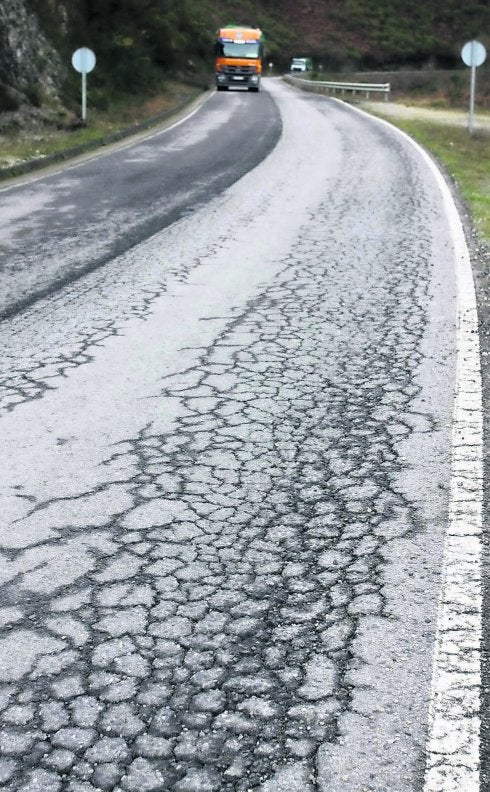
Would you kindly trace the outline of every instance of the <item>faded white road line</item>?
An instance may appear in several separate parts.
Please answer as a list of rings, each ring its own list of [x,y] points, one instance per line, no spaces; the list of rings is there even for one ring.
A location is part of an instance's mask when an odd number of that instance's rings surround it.
[[[470,258],[460,218],[450,190],[442,174],[426,151],[403,132],[382,119],[375,119],[382,124],[388,124],[415,147],[433,174],[441,193],[451,230],[457,287],[457,323],[456,338],[457,360],[452,437],[451,487],[448,524],[444,550],[444,565],[438,611],[438,623],[434,657],[429,724],[426,754],[425,792],[477,792],[480,788],[480,721],[482,606],[481,586],[483,467],[483,431],[480,357],[476,299]]]
[[[439,182],[452,230],[458,293],[457,364],[452,441],[452,476],[448,528],[445,543],[443,581],[439,605],[438,629],[434,662],[427,754],[425,792],[478,792],[480,785],[480,697],[481,683],[480,650],[482,627],[481,556],[483,468],[482,457],[482,402],[478,326],[475,292],[470,260],[459,216],[448,187],[428,156]]]

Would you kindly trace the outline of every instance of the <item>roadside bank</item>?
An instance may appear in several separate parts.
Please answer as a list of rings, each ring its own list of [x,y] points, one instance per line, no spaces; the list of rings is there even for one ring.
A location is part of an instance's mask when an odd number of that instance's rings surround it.
[[[182,90],[169,97],[156,97],[142,105],[142,111],[139,118],[123,118],[106,123],[88,124],[72,131],[41,129],[23,134],[23,139],[20,143],[9,136],[0,136],[0,181],[11,179],[66,161],[89,155],[99,148],[124,143],[128,138],[144,136],[150,130],[169,125],[178,120],[181,116],[199,106],[209,96],[209,88],[203,87],[187,86],[187,90]],[[165,108],[152,113],[152,108],[160,105]]]

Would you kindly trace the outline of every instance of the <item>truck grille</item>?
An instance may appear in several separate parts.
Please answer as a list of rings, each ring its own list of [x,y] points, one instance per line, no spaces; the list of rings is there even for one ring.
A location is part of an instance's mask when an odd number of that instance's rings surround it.
[[[227,65],[224,70],[226,73],[231,74],[244,75],[251,74],[255,72],[255,67],[251,66],[239,66]]]

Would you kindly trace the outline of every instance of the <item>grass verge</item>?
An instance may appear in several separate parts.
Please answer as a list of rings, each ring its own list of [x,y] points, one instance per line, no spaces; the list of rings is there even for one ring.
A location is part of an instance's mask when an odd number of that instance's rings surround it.
[[[401,119],[378,112],[376,114],[386,119],[407,133],[437,157],[454,180],[463,198],[469,206],[477,231],[490,244],[490,133],[486,130],[479,130],[470,135],[467,129],[428,121]]]

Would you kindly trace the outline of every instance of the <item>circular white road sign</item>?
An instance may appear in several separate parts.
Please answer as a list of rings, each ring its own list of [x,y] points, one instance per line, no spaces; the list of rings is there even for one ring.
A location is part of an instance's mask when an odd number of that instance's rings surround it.
[[[95,66],[96,58],[92,50],[85,47],[81,47],[75,51],[72,56],[72,64],[75,70],[82,73],[88,73],[92,71]]]
[[[483,44],[477,41],[470,41],[464,45],[461,51],[461,56],[464,63],[468,66],[477,67],[483,64],[486,58],[486,50]]]

